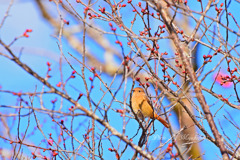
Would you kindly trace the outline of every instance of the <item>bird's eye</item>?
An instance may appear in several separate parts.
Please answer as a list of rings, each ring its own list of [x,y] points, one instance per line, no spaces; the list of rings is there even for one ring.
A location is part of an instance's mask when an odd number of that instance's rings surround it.
[[[139,92],[141,92],[140,89]]]

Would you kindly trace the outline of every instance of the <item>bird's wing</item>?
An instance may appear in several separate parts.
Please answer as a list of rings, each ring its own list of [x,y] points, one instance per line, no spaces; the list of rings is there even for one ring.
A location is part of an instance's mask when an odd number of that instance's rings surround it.
[[[150,101],[148,97],[145,95],[144,100],[146,101],[144,102],[148,104],[146,106],[145,104],[143,110],[145,111],[143,111],[145,114],[145,116],[153,118],[154,116],[154,110]]]

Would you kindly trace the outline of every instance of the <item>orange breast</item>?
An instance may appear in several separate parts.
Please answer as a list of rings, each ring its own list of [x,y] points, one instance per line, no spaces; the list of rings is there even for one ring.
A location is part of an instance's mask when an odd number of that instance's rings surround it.
[[[141,111],[144,116],[145,117],[149,117],[153,118],[153,110],[152,108],[146,99],[143,99],[141,95],[141,98],[136,97],[134,97],[138,99],[137,101],[133,101],[132,103],[132,107],[135,113],[139,112],[138,111],[138,110],[142,110]]]

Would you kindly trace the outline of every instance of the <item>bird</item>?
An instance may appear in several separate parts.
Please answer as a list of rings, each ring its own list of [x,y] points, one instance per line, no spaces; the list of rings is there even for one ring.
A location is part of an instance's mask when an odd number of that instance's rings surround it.
[[[143,120],[146,117],[150,117],[152,119],[156,119],[160,122],[166,127],[169,128],[169,124],[163,119],[155,112],[154,111],[149,99],[148,98],[146,94],[143,89],[144,88],[138,87],[137,87],[133,89],[133,92],[131,98],[131,106],[134,112],[137,116]]]

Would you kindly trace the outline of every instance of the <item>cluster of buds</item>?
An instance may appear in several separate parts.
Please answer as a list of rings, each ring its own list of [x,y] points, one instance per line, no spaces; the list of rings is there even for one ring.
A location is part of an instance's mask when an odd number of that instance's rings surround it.
[[[88,12],[89,19],[92,19],[97,17],[97,15],[89,13]],[[98,16],[98,17],[101,17],[100,13]]]
[[[107,149],[111,152],[115,152],[116,159],[120,159],[120,157],[116,149],[115,148],[111,149],[113,148],[109,148]]]
[[[48,66],[47,74],[47,78],[50,78],[51,76],[50,77],[49,73],[51,70],[51,63],[49,62],[47,62],[47,68]]]
[[[116,40],[115,43],[120,45],[122,48],[122,42],[118,40]]]
[[[218,96],[220,99],[223,99],[221,100],[225,102],[228,103],[228,98],[223,98],[223,97],[220,93]]]
[[[122,109],[117,109],[116,112],[122,114],[120,116],[122,117],[124,113],[124,110]]]
[[[116,32],[116,28],[114,27],[113,26],[111,22],[109,22],[109,26],[110,26],[112,31],[115,32]]]
[[[58,154],[55,150],[53,151],[52,152],[53,157],[57,156]]]
[[[14,92],[11,94],[16,95],[20,97],[22,96],[22,92],[21,91],[17,93],[15,92]]]
[[[76,71],[74,71],[76,70],[72,71],[72,73],[70,77],[71,78],[75,78],[75,75]]]
[[[86,140],[89,139],[89,134],[93,129],[94,128],[90,128],[90,130],[89,128],[86,134],[84,134],[84,137]]]
[[[26,30],[23,34],[23,36],[28,38],[30,36],[26,33],[31,32],[32,32],[32,29],[26,29]]]
[[[100,7],[99,11],[104,14],[105,12],[105,7],[101,8]]]
[[[150,85],[148,82],[144,83],[141,82],[139,77],[136,77],[136,81],[140,83],[139,85],[142,86],[146,86],[147,88],[151,86]],[[151,78],[146,77],[145,76],[145,80],[147,81]]]
[[[74,107],[75,106],[70,106],[72,107],[68,108],[69,111],[73,111]]]
[[[206,63],[211,62],[213,61],[211,60],[213,56],[211,55],[206,55],[208,56],[204,55],[203,54],[204,64],[208,64]]]
[[[140,33],[140,36],[144,36],[143,35],[147,36],[149,33],[151,29],[152,28],[145,28],[143,32],[142,30]]]
[[[173,144],[171,143],[169,143],[167,149],[166,148],[166,153],[169,153],[171,156],[171,158],[176,158],[178,155],[178,153],[177,153],[174,155],[172,151]]]
[[[225,76],[220,75],[222,82],[221,80],[221,85],[222,85],[228,82],[234,82],[232,81],[237,80],[239,82],[240,82],[240,78],[239,80],[238,77],[235,75],[231,76],[231,77],[227,75]]]
[[[224,4],[222,3],[221,3],[219,8],[218,9],[216,5],[215,10],[216,10],[218,15],[220,14],[223,9],[224,8],[222,8]]]
[[[64,24],[69,25],[71,23],[65,19],[63,20]]]
[[[174,86],[179,87],[179,85],[177,84],[178,83],[173,81],[173,83],[172,81],[173,85],[176,85]]]
[[[182,64],[180,64],[178,59],[175,60],[176,65],[174,66],[181,68],[182,68]]]
[[[56,85],[57,87],[61,87],[62,86],[62,82],[58,82]]]
[[[166,153],[168,153],[172,151],[173,144],[171,143],[169,143],[167,149],[166,148]]]
[[[167,65],[166,67],[164,63],[160,63],[161,67],[163,67],[162,71],[165,73],[165,72],[168,68]]]
[[[96,68],[95,67],[91,67],[91,71],[94,73],[94,77],[99,77],[98,73],[96,72]]]
[[[144,15],[149,13],[147,5],[146,6],[145,8],[142,8],[142,5],[140,1],[138,4],[138,5],[141,9],[142,14]]]
[[[36,154],[33,152],[31,153],[33,157],[31,158],[36,159],[37,158]]]

